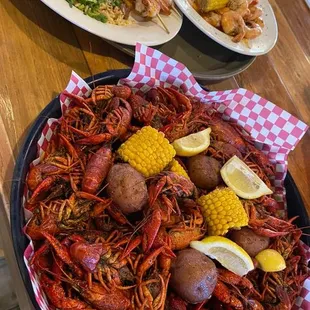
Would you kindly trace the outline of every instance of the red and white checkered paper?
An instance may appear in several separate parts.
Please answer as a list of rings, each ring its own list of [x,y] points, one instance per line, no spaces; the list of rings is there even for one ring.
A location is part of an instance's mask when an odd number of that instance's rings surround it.
[[[217,103],[218,111],[223,114],[223,119],[234,121],[243,127],[255,141],[256,147],[262,150],[276,166],[276,175],[273,181],[275,197],[281,204],[284,209],[279,211],[283,213],[286,207],[284,181],[287,171],[287,157],[290,151],[294,149],[308,129],[307,125],[271,102],[245,89],[239,89],[207,92],[201,88],[189,70],[182,64],[158,51],[137,43],[135,61],[132,71],[128,77],[119,81],[119,84],[130,86],[134,92],[143,93],[156,86],[172,87],[182,90],[185,94],[200,100],[206,104]],[[53,309],[49,305],[39,283],[37,275],[29,264],[29,260],[33,254],[33,245],[32,240],[25,251],[24,260],[29,272],[36,299],[42,310]],[[38,157],[32,164],[38,164],[41,156],[46,149],[48,142],[52,139],[54,130],[61,120],[49,119],[38,142]],[[90,87],[73,71],[66,91],[88,98],[91,91]],[[295,310],[305,310],[310,309],[310,279],[306,279],[302,291],[293,308]],[[60,94],[60,101],[62,112],[66,110],[71,101],[64,95]],[[310,248],[303,243],[308,259],[310,261]]]

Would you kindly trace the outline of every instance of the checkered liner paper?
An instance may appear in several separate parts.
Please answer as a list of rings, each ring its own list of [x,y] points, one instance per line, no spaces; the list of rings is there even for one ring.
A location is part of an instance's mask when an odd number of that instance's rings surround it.
[[[308,129],[307,125],[269,101],[245,89],[236,89],[232,90],[207,92],[201,88],[189,70],[182,64],[158,51],[137,43],[136,50],[135,63],[129,76],[118,83],[128,85],[137,93],[143,93],[156,86],[173,87],[180,90],[186,94],[200,100],[206,104],[217,103],[218,109],[225,120],[235,121],[251,134],[252,138],[256,141],[256,147],[262,150],[276,166],[276,175],[273,181],[275,197],[282,205],[284,211],[286,206],[285,201],[285,190],[283,186],[287,170],[287,157],[289,152],[294,149]],[[28,269],[37,302],[43,310],[51,309],[39,284],[38,277],[28,263],[33,254],[33,245],[31,241],[24,254],[24,260]],[[31,164],[35,165],[39,163],[41,157],[53,135],[54,130],[60,122],[55,119],[49,119],[38,142],[38,158]],[[71,93],[86,97],[90,95],[91,89],[77,74],[73,72],[66,90]],[[310,279],[307,279],[293,309],[310,309]],[[61,93],[60,100],[62,112],[66,110],[71,100]],[[310,248],[303,244],[309,260],[310,260]]]

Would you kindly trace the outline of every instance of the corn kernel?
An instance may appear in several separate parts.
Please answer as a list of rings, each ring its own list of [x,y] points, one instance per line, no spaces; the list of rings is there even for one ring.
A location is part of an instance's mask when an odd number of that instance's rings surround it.
[[[220,189],[216,189],[210,193],[206,195],[200,197],[196,202],[202,207],[208,226],[208,235],[225,235],[231,227],[237,229],[248,225],[248,218],[246,213],[241,202],[234,192],[229,188],[224,188]]]
[[[172,160],[169,165],[169,170],[176,173],[189,179],[189,177],[187,173],[180,163],[175,159],[172,159]]]
[[[118,150],[118,153],[123,161],[127,162],[146,177],[152,176],[158,174],[169,164],[175,155],[175,151],[163,134],[150,126],[145,126],[140,130],[129,138],[127,141],[122,144]]]

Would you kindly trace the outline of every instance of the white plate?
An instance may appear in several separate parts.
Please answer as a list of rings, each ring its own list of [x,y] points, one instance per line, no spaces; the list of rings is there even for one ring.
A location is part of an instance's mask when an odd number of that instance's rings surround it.
[[[208,36],[214,40],[218,43],[229,49],[244,55],[257,56],[265,54],[269,52],[273,48],[276,43],[278,35],[278,31],[277,22],[272,8],[267,0],[261,0],[258,6],[262,8],[263,12],[262,18],[263,18],[265,25],[263,29],[263,33],[257,38],[253,40],[249,40],[249,45],[243,42],[236,43],[232,42],[231,37],[222,32],[211,25],[207,22],[195,11],[187,0],[174,0],[177,5],[192,23]]]
[[[86,15],[84,15],[82,11],[74,7],[70,8],[68,2],[65,0],[40,0],[57,13],[69,21],[89,32],[108,40],[127,45],[134,45],[138,42],[149,46],[160,45],[170,40],[175,36],[176,36],[180,29],[182,24],[182,13],[179,15],[173,10],[170,16],[160,15],[169,30],[169,35],[165,30],[158,19],[157,17],[150,21],[146,21],[135,14],[131,14],[130,18],[134,18],[137,22],[135,24],[124,26],[118,26],[100,22]]]

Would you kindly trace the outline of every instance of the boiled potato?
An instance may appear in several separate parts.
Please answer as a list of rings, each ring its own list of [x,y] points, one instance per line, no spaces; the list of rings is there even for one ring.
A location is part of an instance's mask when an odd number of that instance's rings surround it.
[[[217,270],[215,265],[212,260],[202,253],[194,249],[186,249],[178,252],[177,256],[173,261],[171,267],[171,273],[170,286],[181,298],[190,303],[195,304],[203,301],[211,296],[217,282]]]
[[[270,238],[258,235],[251,229],[247,227],[244,227],[239,230],[232,231],[230,238],[233,241],[243,248],[251,257],[255,257],[258,253],[265,249],[269,247]]]
[[[112,199],[119,207],[124,214],[128,214],[136,212],[141,210],[148,200],[148,193],[147,188],[144,177],[136,170],[128,164],[115,164],[111,169],[108,175],[107,180],[108,184],[107,189],[108,194]]]
[[[197,155],[190,158],[187,163],[189,177],[196,186],[203,189],[211,190],[221,183],[221,177],[220,173],[221,165],[216,159],[203,155]]]

